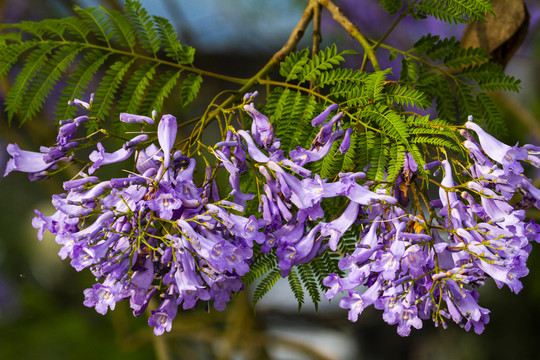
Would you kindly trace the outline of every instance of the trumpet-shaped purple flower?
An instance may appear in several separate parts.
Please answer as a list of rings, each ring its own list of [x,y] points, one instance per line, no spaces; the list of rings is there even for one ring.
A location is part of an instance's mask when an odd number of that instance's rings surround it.
[[[154,334],[159,336],[163,334],[165,331],[170,332],[172,328],[172,322],[176,316],[178,307],[176,299],[173,295],[169,295],[164,298],[161,303],[157,310],[153,310],[151,315],[148,321],[149,326],[154,327]]]
[[[171,115],[164,115],[161,119],[158,125],[158,140],[164,156],[163,161],[163,165],[165,169],[169,168],[170,162],[170,154],[176,138],[177,130],[177,125],[176,118]]]
[[[97,150],[93,151],[89,156],[89,158],[93,163],[88,170],[88,174],[93,174],[98,168],[104,165],[121,162],[129,158],[133,152],[133,148],[122,148],[112,153],[106,153],[104,148],[102,144],[98,142],[97,146]]]
[[[45,171],[55,166],[55,162],[48,162],[44,160],[48,152],[35,152],[23,150],[20,149],[17,144],[8,144],[7,149],[8,154],[12,157],[7,163],[4,175],[7,176],[10,172],[15,171],[24,172],[29,174],[31,181],[46,177]]]

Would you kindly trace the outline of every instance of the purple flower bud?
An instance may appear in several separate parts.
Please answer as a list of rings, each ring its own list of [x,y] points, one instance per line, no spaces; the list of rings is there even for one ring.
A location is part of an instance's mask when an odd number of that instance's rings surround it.
[[[169,166],[170,162],[170,154],[176,138],[177,130],[177,123],[175,117],[171,115],[164,115],[161,119],[158,125],[158,140],[164,155],[163,165],[166,170]]]
[[[139,144],[148,140],[148,135],[144,134],[142,134],[137,136],[123,144],[123,148],[127,149]]]
[[[146,123],[152,125],[154,124],[154,119],[151,118],[146,116],[130,114],[126,113],[120,113],[120,114],[119,118],[121,122],[128,123]]]
[[[324,111],[313,119],[311,123],[313,127],[315,127],[319,125],[325,121],[330,113],[331,112],[335,110],[339,107],[337,104],[331,104],[331,105],[327,107]]]
[[[344,138],[341,145],[340,144],[339,150],[341,154],[345,154],[349,149],[351,140],[351,135],[353,132],[353,128],[350,128],[345,131],[345,133]]]
[[[254,108],[253,104],[244,105],[244,109],[251,116],[253,120],[251,130],[253,137],[258,145],[264,148],[268,149],[273,148],[274,136],[274,130],[267,117],[262,114]]]

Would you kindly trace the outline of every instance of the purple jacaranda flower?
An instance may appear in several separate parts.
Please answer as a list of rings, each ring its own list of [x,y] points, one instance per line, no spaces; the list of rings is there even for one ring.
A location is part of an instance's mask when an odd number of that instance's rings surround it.
[[[343,154],[344,154],[349,150],[351,142],[351,134],[353,133],[354,129],[352,128],[348,128],[345,132],[345,134],[342,143],[339,148],[340,153]]]
[[[85,228],[79,231],[72,234],[71,235],[75,240],[79,240],[83,238],[88,238],[92,239],[103,229],[107,227],[114,217],[114,213],[111,211],[106,211],[99,216],[92,224]]]
[[[395,302],[393,307],[391,308],[393,313],[395,314],[395,317],[389,316],[385,318],[387,310],[383,316],[384,320],[389,324],[393,324],[397,323],[398,327],[397,331],[400,336],[408,336],[411,330],[411,326],[417,329],[422,329],[422,322],[417,314],[417,308],[414,303],[415,298],[415,294],[414,289],[410,289],[407,297],[403,300]]]
[[[12,158],[7,163],[4,176],[6,176],[13,171],[18,171],[28,173],[31,179],[38,179],[46,177],[45,171],[50,169],[55,166],[55,162],[46,162],[44,158],[48,151],[44,152],[35,152],[23,150],[20,149],[17,144],[7,144],[7,151]]]
[[[347,278],[341,278],[336,274],[332,273],[323,279],[323,285],[329,287],[329,288],[325,294],[325,299],[328,300],[332,299],[338,292],[351,290],[357,287],[360,283],[352,282]]]
[[[485,153],[492,159],[503,165],[505,172],[512,170],[513,173],[519,174],[523,172],[523,167],[516,161],[521,160],[527,160],[528,156],[527,150],[523,148],[511,147],[501,142],[486,132],[479,126],[471,121],[470,117],[465,126],[465,127],[476,132],[478,136],[480,144]]]
[[[108,251],[111,243],[118,240],[120,237],[117,233],[108,238],[101,240],[96,244],[90,246],[86,243],[74,244],[72,255],[72,259],[70,263],[72,267],[79,271],[94,264],[96,264],[104,258]]]
[[[129,148],[137,145],[148,140],[148,135],[144,134],[140,134],[142,135],[138,135],[125,143],[123,145],[124,148]]]
[[[255,109],[253,103],[244,105],[244,109],[250,116],[253,120],[251,128],[251,132],[256,143],[261,147],[267,149],[275,149],[274,142],[274,131],[272,126],[268,118]]]
[[[202,280],[195,270],[195,262],[192,255],[187,251],[177,252],[177,269],[174,275],[177,287],[180,292],[187,291],[195,291],[204,287],[202,281]]]
[[[254,91],[253,93],[247,93],[243,96],[243,100],[246,101],[250,101],[258,95],[258,91]]]
[[[341,112],[336,115],[332,117],[332,119],[327,123],[321,124],[321,128],[310,146],[310,150],[318,149],[326,144],[331,139],[331,135],[334,133],[333,130],[335,124],[340,120],[344,113]],[[337,133],[337,128],[336,131]]]
[[[225,274],[215,275],[203,273],[203,277],[210,288],[210,296],[214,301],[214,308],[219,311],[223,311],[226,305],[230,300],[230,295],[243,289],[243,284],[241,280],[236,275],[234,276],[227,275]]]
[[[85,185],[87,185],[87,186],[92,183],[97,183],[100,179],[95,176],[86,176],[79,179],[76,179],[64,182],[63,185],[64,190],[68,191],[72,190],[75,191],[79,191],[83,190]]]
[[[173,216],[173,212],[181,207],[183,202],[177,195],[175,190],[171,187],[170,183],[162,182],[159,184],[159,188],[156,192],[154,198],[148,201],[147,205],[151,210],[155,211],[158,215],[160,217],[167,220],[171,220]]]
[[[270,160],[268,156],[262,153],[253,141],[252,137],[246,131],[242,130],[238,131],[238,135],[239,135],[246,141],[249,155],[254,160],[259,163],[266,163]],[[238,147],[235,148],[238,149]]]
[[[176,118],[171,115],[163,115],[158,125],[158,140],[164,156],[163,161],[163,166],[165,169],[169,168],[170,160],[170,154],[176,138],[177,130],[177,125]]]
[[[341,299],[339,306],[344,309],[350,309],[348,313],[348,317],[349,321],[355,322],[358,320],[358,316],[362,313],[364,309],[373,304],[379,296],[379,292],[381,289],[381,285],[382,281],[379,277],[365,292],[361,294],[355,291],[349,291],[349,296]]]
[[[264,243],[262,248],[263,252],[267,253],[270,248],[277,246],[284,246],[298,242],[302,238],[304,234],[305,226],[304,222],[292,222],[287,222],[287,223],[275,231],[268,234],[267,241]]]
[[[457,196],[455,192],[451,191],[451,189],[455,184],[453,180],[451,164],[446,160],[441,161],[444,171],[444,176],[440,184],[446,188],[439,188],[439,196],[443,206],[444,207],[452,206],[457,200]]]
[[[165,331],[170,332],[172,327],[172,322],[176,316],[177,312],[177,300],[174,295],[166,295],[162,302],[157,310],[153,310],[151,315],[148,321],[149,326],[154,327],[154,334],[159,336],[163,334]]]
[[[319,125],[325,121],[331,112],[339,108],[337,104],[331,104],[331,105],[327,107],[324,111],[313,119],[311,123],[313,127],[315,127]]]
[[[157,293],[157,289],[154,288],[148,291],[141,289],[131,289],[130,302],[130,306],[133,311],[133,316],[138,317],[144,313],[148,306],[152,297]]]
[[[359,210],[359,203],[351,202],[342,214],[341,216],[329,223],[325,223],[321,228],[321,237],[331,236],[328,243],[329,247],[332,251],[337,251],[337,244],[342,235],[345,233],[356,220],[358,216]]]
[[[349,176],[347,177],[342,177],[341,182],[340,189],[336,192],[340,195],[344,195],[352,201],[361,205],[369,205],[373,204],[377,202],[384,201],[393,204],[397,204],[397,199],[391,196],[384,194],[378,194],[369,190],[362,186],[356,183],[356,176]]]
[[[85,300],[84,305],[88,307],[94,307],[98,313],[103,315],[105,315],[109,308],[114,311],[116,303],[126,297],[128,294],[124,291],[122,283],[113,281],[115,280],[108,278],[101,284],[95,284],[89,289],[84,290]]]
[[[528,179],[524,178],[522,178],[522,180],[520,184],[520,187],[524,192],[526,196],[534,200],[534,205],[538,208],[540,209],[540,190],[533,185]]]
[[[141,251],[137,255],[137,259],[135,264],[131,269],[135,271],[131,277],[131,284],[135,286],[135,288],[141,289],[148,290],[153,281],[155,276],[154,267],[154,262],[151,256],[146,254]]]
[[[88,174],[93,174],[100,166],[106,165],[123,161],[130,157],[133,152],[133,148],[122,148],[112,153],[106,153],[104,148],[102,144],[98,142],[97,147],[98,150],[93,151],[89,156],[89,158],[93,163],[88,170]]]
[[[294,150],[291,150],[290,155],[291,159],[296,163],[301,166],[305,165],[307,163],[317,161],[321,159],[326,156],[329,152],[335,140],[343,135],[344,131],[340,129],[332,133],[324,145],[317,148],[313,150],[307,150],[303,148],[298,147]]]
[[[79,99],[70,100],[68,101],[68,105],[73,106],[78,106],[84,108],[88,110],[90,109],[92,104],[94,100],[94,93],[91,93],[90,97],[88,102],[83,101]]]
[[[119,119],[121,122],[130,123],[144,123],[152,125],[154,124],[154,119],[151,118],[146,116],[132,114],[126,113],[120,113]]]
[[[281,273],[283,277],[287,276],[293,266],[301,263],[305,263],[311,260],[315,257],[317,251],[320,247],[321,243],[321,238],[317,236],[322,225],[319,223],[306,235],[298,241],[294,243],[283,243],[278,246],[276,253],[279,259],[278,266],[281,270]]]
[[[380,272],[384,280],[394,280],[400,268],[400,264],[401,260],[405,251],[405,245],[403,241],[399,240],[398,234],[396,234],[395,238],[391,245],[389,249],[382,254],[372,265],[371,269],[376,272]]]
[[[144,173],[150,169],[154,169],[157,171],[159,168],[160,159],[163,157],[163,153],[158,147],[152,144],[145,149],[137,152],[136,159],[136,168],[141,174]]]

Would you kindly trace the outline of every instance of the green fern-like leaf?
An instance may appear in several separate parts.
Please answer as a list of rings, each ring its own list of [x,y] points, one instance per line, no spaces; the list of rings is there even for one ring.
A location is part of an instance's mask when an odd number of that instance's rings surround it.
[[[73,117],[76,111],[74,107],[68,105],[68,101],[77,98],[81,98],[92,78],[110,55],[109,53],[106,53],[96,50],[85,53],[84,59],[83,59],[72,73],[67,81],[67,85],[63,90],[55,112],[55,117],[56,121]]]
[[[279,268],[275,268],[267,274],[265,278],[258,284],[254,292],[253,299],[253,306],[255,307],[258,302],[268,293],[281,277],[281,273]]]
[[[487,94],[483,93],[478,93],[476,99],[479,109],[481,119],[485,119],[486,124],[489,132],[497,135],[501,135],[507,133],[507,130],[500,111],[497,106],[494,102]]]
[[[314,82],[315,85],[322,88],[329,85],[335,85],[332,89],[331,93],[333,94],[342,92],[340,86],[349,86],[352,84],[357,84],[363,81],[367,73],[356,70],[344,68],[337,68],[329,71],[321,72],[320,76],[317,77]]]
[[[187,46],[183,46],[178,39],[174,28],[167,18],[157,16],[153,16],[157,33],[158,33],[161,43],[161,45],[169,58],[182,64],[193,64],[195,49]]]
[[[136,37],[135,33],[133,29],[130,25],[129,20],[121,13],[117,11],[113,10],[108,10],[100,6],[101,11],[105,16],[109,25],[110,37],[118,43],[129,48],[132,53],[136,44]]]
[[[390,141],[386,138],[376,138],[373,142],[372,148],[370,149],[369,156],[369,161],[370,167],[367,173],[368,178],[373,179],[377,181],[384,181],[386,177],[386,168],[388,164],[389,152],[389,147]]]
[[[348,151],[345,153],[342,166],[341,172],[352,172],[357,169],[358,163],[358,155],[359,141],[360,137],[353,131],[350,140],[350,145]]]
[[[60,45],[56,43],[46,42],[41,44],[38,48],[33,50],[27,58],[24,66],[17,76],[6,98],[6,110],[8,114],[8,120],[11,124],[12,117],[17,113],[22,113],[23,108],[22,107],[23,100],[28,94],[29,88],[39,71],[41,69],[45,66],[50,56],[51,52]],[[24,109],[25,112],[29,110],[35,113],[40,109],[36,108],[37,109]]]
[[[158,77],[158,79],[153,87],[149,92],[143,103],[141,114],[150,116],[153,110],[160,112],[163,105],[164,99],[168,97],[171,92],[176,85],[181,74],[182,70],[176,72],[172,71],[168,71]]]
[[[187,78],[183,80],[182,86],[180,94],[180,98],[182,106],[185,106],[191,102],[196,98],[201,86],[203,80],[201,75],[197,74],[190,73]]]
[[[339,152],[338,149],[340,145],[339,141],[334,141],[329,153],[320,161],[320,170],[317,169],[316,171],[323,179],[327,178],[331,178],[337,175],[342,169],[344,155]]]
[[[306,289],[310,296],[314,304],[316,311],[318,310],[318,305],[321,299],[321,297],[318,282],[315,274],[312,268],[312,262],[308,262],[310,263],[301,264],[297,266],[302,283]]]
[[[322,71],[329,70],[338,65],[344,61],[343,55],[348,54],[354,54],[355,52],[351,50],[348,50],[337,54],[337,48],[334,43],[332,46],[321,51],[311,59],[307,61],[301,72],[298,76],[299,83],[312,80],[316,78],[320,75]]]
[[[309,52],[308,48],[298,52],[293,52],[288,55],[280,65],[280,75],[286,78],[285,82],[298,79],[298,76],[301,72],[304,66],[309,60]]]
[[[95,115],[98,119],[105,120],[109,114],[117,92],[120,85],[126,73],[134,61],[134,59],[122,58],[122,59],[114,63],[106,73],[99,85],[98,90],[95,95],[95,102],[101,104]],[[94,131],[97,129],[92,129],[88,131]]]
[[[32,118],[42,106],[53,87],[73,61],[75,57],[81,50],[81,46],[75,46],[67,45],[59,48],[52,56],[51,61],[47,62],[42,69],[40,69],[29,88],[28,89],[28,96],[25,97],[22,103],[22,108],[27,110],[22,113],[21,124],[30,118]]]
[[[87,85],[101,78],[100,87],[92,90],[97,94],[92,109],[101,120],[110,115],[123,111],[136,112],[140,109],[161,110],[164,98],[169,95],[177,83],[180,72],[184,71],[188,73],[178,92],[184,104],[193,100],[197,95],[201,85],[200,71],[190,66],[193,61],[194,49],[181,45],[171,24],[164,18],[150,16],[137,0],[126,0],[124,13],[103,8],[75,8],[76,16],[58,20],[54,19],[37,22],[25,22],[0,26],[0,77],[7,76],[15,63],[22,58],[25,64],[17,75],[6,100],[6,107],[9,123],[16,114],[24,122],[34,116],[41,110],[45,99],[55,87],[59,87],[61,94],[55,113],[57,120],[73,116],[75,111],[67,105],[67,101],[86,96]],[[164,73],[170,77],[164,80]]]
[[[13,45],[0,48],[0,79],[7,75],[12,66],[16,63],[20,56],[25,52],[38,45],[40,43],[37,41],[29,41],[17,43]]]
[[[110,21],[105,12],[100,9],[94,7],[83,9],[78,6],[74,6],[74,10],[78,16],[90,29],[93,35],[101,42],[106,43],[107,47],[110,47],[110,40],[112,37],[111,29],[113,22]]]
[[[450,54],[446,55],[443,61],[444,65],[449,68],[461,68],[465,66],[475,65],[480,64],[486,63],[490,58],[490,57],[486,50],[481,48],[470,47],[465,49],[462,48]]]
[[[160,39],[152,21],[151,17],[138,1],[130,0],[125,1],[124,8],[131,24],[135,31],[137,39],[143,48],[155,56],[157,56],[160,46]]]
[[[259,248],[259,251],[257,255],[254,255],[254,262],[250,268],[250,271],[246,275],[242,277],[242,281],[247,287],[263,276],[268,273],[273,269],[277,269],[277,263],[276,258],[274,254],[269,254],[261,253]]]
[[[294,296],[298,303],[298,311],[300,311],[302,306],[304,303],[304,292],[302,288],[302,286],[295,269],[293,268],[290,272],[288,276],[288,282],[292,292],[293,292]]]
[[[269,96],[265,111],[275,129],[276,137],[281,139],[282,146],[281,149],[286,153],[297,146],[308,147],[311,136],[315,130],[311,125],[311,121],[316,113],[316,109],[322,109],[316,105],[316,103],[314,99],[305,95],[300,92],[294,92],[288,89],[276,88]]]
[[[370,118],[376,121],[382,129],[386,130],[386,134],[390,136],[407,146],[409,136],[407,124],[400,116],[391,109],[384,105],[380,105],[378,106],[364,109],[362,113],[363,116]]]
[[[406,106],[419,107],[417,108],[425,109],[430,106],[424,93],[418,90],[409,88],[402,86],[396,85],[394,86],[389,86],[386,93],[388,100],[393,102],[399,105]]]
[[[411,141],[416,144],[429,144],[434,146],[443,148],[447,149],[451,149],[455,151],[459,151],[459,147],[455,145],[452,141],[444,138],[429,136],[415,136]]]
[[[496,91],[501,90],[518,92],[520,88],[520,80],[516,79],[512,76],[504,74],[502,67],[500,65],[493,63],[485,63],[485,64],[469,66],[462,71],[457,77],[469,80],[475,81],[480,89],[484,91]]]
[[[402,0],[381,0],[379,4],[381,6],[389,13],[392,15],[396,14],[401,8],[402,6]]]
[[[386,75],[391,74],[391,69],[386,69],[381,71],[377,71],[367,77],[365,81],[365,92],[369,97],[371,102],[376,102],[384,100],[384,96],[382,93],[386,79]]]
[[[389,154],[390,152],[390,158],[389,156],[390,161],[388,165],[388,169],[387,182],[393,183],[401,171],[403,167],[405,155],[405,147],[402,145],[395,142],[391,144]]]
[[[468,20],[485,20],[485,14],[489,13],[493,13],[493,4],[488,0],[424,0],[417,3],[415,6],[416,11],[424,14],[433,16],[437,19],[450,23],[465,23],[470,21]]]
[[[123,112],[134,114],[138,113],[140,104],[142,104],[146,91],[154,77],[158,64],[147,63],[136,70],[126,83],[119,101],[118,100],[119,106]]]

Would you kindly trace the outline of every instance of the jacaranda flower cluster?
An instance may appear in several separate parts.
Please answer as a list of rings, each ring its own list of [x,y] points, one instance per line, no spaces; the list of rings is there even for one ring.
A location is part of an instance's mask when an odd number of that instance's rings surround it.
[[[498,141],[470,120],[461,131],[464,152],[468,154],[467,165],[447,159],[437,160],[420,169],[411,154],[406,153],[402,171],[394,183],[368,181],[364,172],[342,173],[334,179],[324,179],[309,170],[309,164],[325,158],[336,141],[342,154],[349,150],[353,128],[342,122],[343,114],[334,103],[311,121],[320,130],[308,149],[299,147],[285,154],[269,120],[250,103],[255,94],[245,95],[243,108],[252,119],[251,131],[229,129],[224,140],[209,148],[217,162],[206,167],[205,178],[198,186],[194,177],[197,162],[175,149],[177,122],[173,115],[164,115],[154,127],[155,118],[121,113],[120,121],[141,125],[141,132],[110,153],[99,141],[77,177],[63,184],[64,193],[52,196],[55,214],[47,216],[36,210],[33,224],[41,241],[45,230],[55,235],[62,259],[69,258],[77,272],[88,267],[96,277],[96,284],[84,291],[84,303],[103,315],[119,301],[129,299],[134,315],[139,317],[153,301],[149,323],[157,336],[169,330],[179,308],[190,309],[201,301],[212,302],[215,309],[223,311],[232,294],[244,288],[241,277],[249,272],[252,265],[254,243],[266,254],[275,254],[282,276],[286,277],[296,265],[307,263],[326,251],[339,252],[339,244],[345,234],[354,227],[362,229],[354,252],[340,254],[339,273],[326,274],[327,300],[343,292],[339,306],[348,310],[349,320],[356,321],[364,309],[371,305],[383,311],[384,322],[398,325],[398,334],[408,336],[411,327],[422,328],[422,320],[431,318],[446,327],[446,318],[480,334],[489,320],[489,311],[478,304],[478,287],[491,277],[499,287],[506,285],[516,293],[522,288],[520,279],[528,273],[526,262],[533,241],[539,241],[540,227],[524,217],[526,208],[540,205],[540,193],[523,174],[522,162],[540,165],[540,148],[529,145],[511,147]],[[73,140],[78,129],[89,117],[82,116],[61,122],[56,146],[35,152],[20,150],[14,143],[7,146],[11,157],[5,172],[19,171],[28,173],[31,180],[43,179],[60,163],[73,161],[81,140]],[[130,161],[134,164],[126,177],[104,179],[97,174],[106,165]],[[322,201],[338,197],[347,203],[342,212],[324,213]],[[244,173],[255,173],[258,191],[252,194],[240,185]],[[420,178],[438,188],[438,197],[430,201],[425,190],[416,186],[415,180]],[[216,183],[215,174],[223,168],[228,173],[229,187]],[[243,213],[249,202],[257,202],[259,215]],[[77,100],[73,104],[90,110],[92,104]],[[428,173],[443,171],[441,181]],[[157,140],[150,137],[157,129]]]

